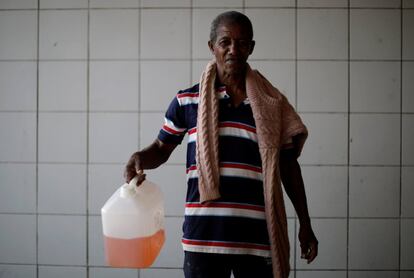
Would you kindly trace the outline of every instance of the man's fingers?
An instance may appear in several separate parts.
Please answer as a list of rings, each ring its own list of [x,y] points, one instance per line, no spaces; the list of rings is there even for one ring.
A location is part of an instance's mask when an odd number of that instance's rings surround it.
[[[307,256],[309,252],[309,248],[307,244],[301,244],[301,258],[303,259],[307,258]]]
[[[127,183],[129,183],[133,178],[136,174],[134,170],[131,170],[131,168],[126,167],[124,173],[124,177]]]
[[[308,264],[312,262],[316,257],[318,252],[317,247],[313,248],[310,248],[310,251],[307,258],[307,262]]]
[[[142,174],[144,173],[138,175],[137,187],[138,186],[145,180],[146,176],[146,174]]]
[[[143,174],[143,172],[141,164],[140,158],[136,153],[134,156],[134,163],[135,161],[134,166],[135,170],[138,175]]]
[[[143,173],[143,171],[141,165],[140,158],[138,152],[135,152],[130,158],[125,168],[124,173],[124,177],[127,183],[129,183],[134,177],[138,175],[138,177],[142,175]],[[139,179],[139,183],[137,184],[143,183],[141,182],[145,179],[145,175],[143,178]]]
[[[318,253],[318,246],[316,243],[312,242],[310,243],[305,245],[301,245],[301,257],[302,259],[306,259],[308,264],[312,262],[316,257]]]

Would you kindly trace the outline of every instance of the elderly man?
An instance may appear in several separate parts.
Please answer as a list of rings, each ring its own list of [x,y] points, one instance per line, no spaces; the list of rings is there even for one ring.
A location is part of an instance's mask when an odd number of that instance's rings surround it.
[[[238,12],[227,12],[217,16],[212,23],[208,46],[214,58],[206,67],[198,84],[188,89],[178,92],[166,112],[165,122],[155,142],[146,148],[132,155],[125,169],[125,177],[128,182],[138,174],[140,183],[146,178],[142,170],[155,168],[166,162],[172,152],[188,132],[187,167],[188,187],[187,191],[182,243],[185,252],[184,271],[186,278],[229,278],[232,272],[235,278],[269,277],[286,278],[289,274],[289,246],[286,215],[284,205],[282,183],[297,212],[300,224],[299,234],[302,256],[309,264],[317,255],[318,242],[312,230],[300,168],[297,160],[307,135],[306,128],[286,98],[257,71],[251,69],[246,61],[255,47],[252,24],[246,16]]]

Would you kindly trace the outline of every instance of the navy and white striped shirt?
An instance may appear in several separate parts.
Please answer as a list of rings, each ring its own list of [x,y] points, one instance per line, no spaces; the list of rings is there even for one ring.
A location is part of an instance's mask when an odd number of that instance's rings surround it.
[[[199,86],[195,85],[191,88],[178,92],[176,96],[171,103],[165,115],[165,122],[157,138],[165,143],[180,144],[188,132],[187,160],[186,162],[188,187],[187,191],[182,243],[185,251],[214,253],[237,254],[246,254],[270,257],[270,245],[265,220],[261,160],[258,146],[255,123],[250,105],[247,98],[239,107],[233,107],[224,87],[218,88],[216,92],[219,97],[219,144],[220,188],[221,198],[217,200],[202,205],[199,201],[198,182],[196,164],[196,129],[199,90]],[[290,142],[285,142],[284,147],[288,146]]]

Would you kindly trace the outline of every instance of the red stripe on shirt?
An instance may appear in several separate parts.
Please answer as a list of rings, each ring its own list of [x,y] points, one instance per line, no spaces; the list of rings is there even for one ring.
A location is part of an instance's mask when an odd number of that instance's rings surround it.
[[[177,96],[178,98],[191,97],[198,97],[199,95],[198,91],[197,93],[186,93],[178,94]]]
[[[226,91],[226,87],[221,87],[217,89],[218,94],[219,93],[224,92]]]
[[[230,127],[242,129],[255,133],[256,133],[256,129],[253,127],[246,125],[238,123],[232,122],[221,122],[223,123],[219,123],[219,127]]]
[[[230,208],[243,209],[259,211],[263,212],[265,211],[264,207],[253,205],[244,204],[230,203],[214,203],[210,202],[210,203],[203,204],[199,203],[188,203],[187,202],[186,207],[191,208],[209,208],[207,207],[214,208]]]
[[[261,167],[254,166],[245,164],[237,163],[230,163],[222,162],[224,163],[220,163],[220,167],[225,168],[232,168],[248,170],[253,171],[258,173],[262,173],[262,171]],[[190,171],[197,170],[197,166],[195,165],[193,165],[189,167],[186,169],[187,174]]]
[[[223,162],[225,163],[220,163],[220,167],[227,168],[233,168],[249,170],[259,173],[262,173],[262,171],[260,167],[253,166],[251,165],[236,163],[229,163]]]
[[[169,133],[176,135],[179,135],[183,133],[178,131],[177,131],[171,128],[166,125],[162,125],[164,126],[162,128]]]
[[[189,135],[193,134],[197,132],[197,128],[191,128],[193,129],[189,129],[188,132]]]
[[[190,171],[196,170],[197,168],[197,166],[195,165],[190,166],[188,169],[187,167],[186,173],[188,173]]]
[[[240,248],[257,249],[262,250],[270,250],[270,246],[250,243],[244,243],[228,242],[208,241],[200,241],[196,240],[182,239],[182,243],[190,245],[203,246],[214,246],[219,247]]]

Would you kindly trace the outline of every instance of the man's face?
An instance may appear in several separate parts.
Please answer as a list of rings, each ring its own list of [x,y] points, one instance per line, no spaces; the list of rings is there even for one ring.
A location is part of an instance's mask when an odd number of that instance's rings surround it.
[[[245,31],[242,25],[238,24],[231,24],[221,23],[217,29],[217,36],[215,41],[209,41],[209,47],[216,60],[219,71],[229,74],[238,74],[243,73],[246,66],[246,62],[249,56],[253,51],[254,45],[254,41],[252,41],[249,33]]]

